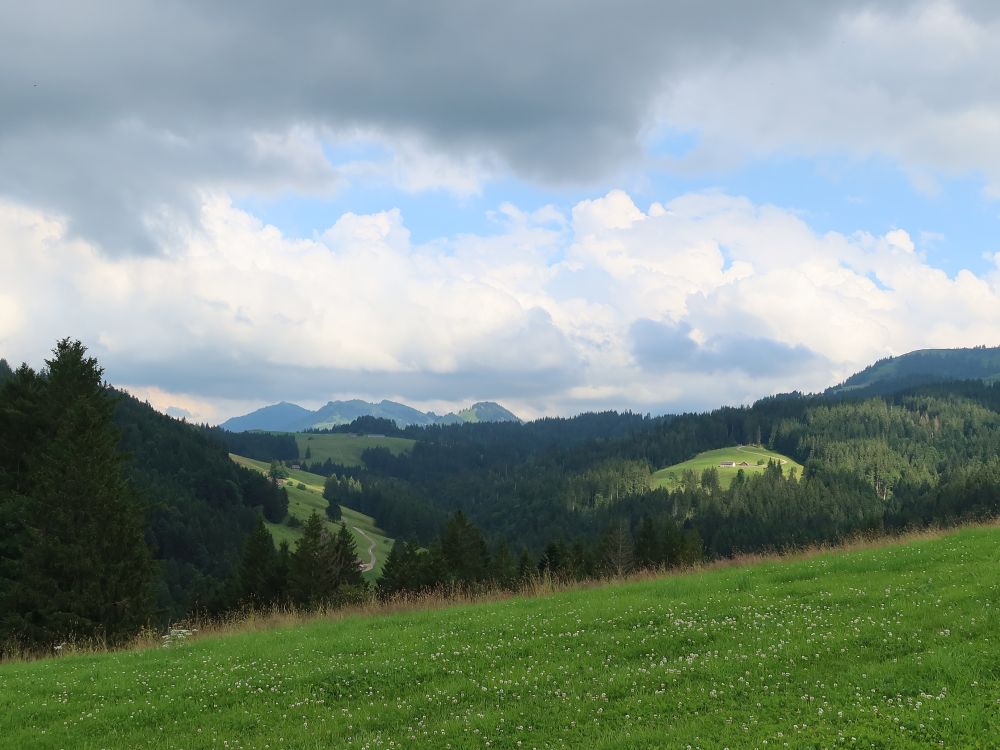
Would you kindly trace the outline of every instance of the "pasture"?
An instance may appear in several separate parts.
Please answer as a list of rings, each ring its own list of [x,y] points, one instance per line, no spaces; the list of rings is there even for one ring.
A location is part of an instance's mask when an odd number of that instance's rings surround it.
[[[718,469],[720,484],[724,488],[728,488],[740,470],[749,475],[763,472],[769,459],[780,463],[786,477],[793,469],[797,476],[802,476],[803,466],[786,456],[756,445],[743,445],[703,452],[689,460],[658,470],[652,475],[651,484],[653,488],[663,487],[672,490],[681,485],[683,473],[687,470],[692,470],[699,481],[704,470],[713,467]],[[719,465],[728,462],[736,465],[732,467],[723,467]],[[745,461],[749,466],[739,466]]]
[[[94,655],[71,655],[43,661],[0,665],[0,736],[8,747],[57,748],[539,748],[993,748],[1000,733],[1000,592],[997,574],[1000,532],[992,526],[874,548],[832,552],[559,593],[372,616],[350,615],[314,619],[293,627],[204,636],[167,648]]]
[[[295,439],[298,447],[300,460],[325,462],[329,458],[333,463],[345,466],[362,466],[362,454],[366,449],[384,447],[395,455],[410,451],[415,443],[412,439],[393,437],[386,437],[340,433],[323,434],[305,433],[295,433]],[[309,458],[305,457],[308,448]]]
[[[304,471],[288,469],[290,480],[285,485],[289,498],[289,516],[281,525],[264,521],[276,544],[286,541],[294,548],[302,533],[300,527],[289,521],[293,518],[302,524],[315,510],[325,519],[328,501],[322,497],[324,477]],[[376,564],[373,570],[363,574],[371,582],[376,581],[394,541],[376,526],[375,519],[349,507],[341,505],[342,518],[355,538],[359,555],[363,562],[369,562],[368,550],[371,544],[370,539],[375,541]],[[230,454],[233,461],[248,468],[267,473],[269,467],[268,463]],[[327,520],[327,528],[334,534],[340,524]],[[303,484],[305,489],[298,488],[298,484]]]

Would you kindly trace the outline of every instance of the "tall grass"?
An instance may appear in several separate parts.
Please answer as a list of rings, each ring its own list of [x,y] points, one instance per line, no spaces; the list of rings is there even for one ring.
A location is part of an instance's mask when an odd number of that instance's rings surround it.
[[[832,748],[995,747],[1000,728],[1000,579],[995,574],[1000,533],[993,527],[937,530],[887,538],[858,538],[844,545],[721,561],[686,571],[643,571],[622,578],[578,584],[538,577],[520,592],[444,590],[382,602],[367,600],[337,611],[251,610],[226,618],[185,623],[193,633],[159,649],[148,639],[131,650],[0,664],[0,747],[89,748],[443,748]]]
[[[336,622],[348,618],[384,616],[520,598],[538,598],[558,593],[589,590],[633,582],[662,580],[713,570],[751,567],[764,563],[808,560],[823,554],[873,549],[940,538],[966,528],[991,528],[1000,524],[1000,520],[990,520],[958,527],[937,527],[908,530],[892,535],[861,532],[838,543],[818,544],[792,549],[740,554],[684,567],[661,567],[637,569],[623,575],[609,575],[583,580],[571,580],[543,572],[529,577],[512,588],[488,582],[471,586],[444,584],[420,592],[401,592],[382,599],[371,588],[361,600],[344,605],[331,604],[312,608],[303,608],[285,603],[262,607],[246,606],[218,615],[197,614],[172,623],[165,629],[145,628],[126,644],[111,646],[102,639],[70,639],[45,650],[30,649],[15,641],[0,645],[0,663],[37,660],[77,654],[100,654],[115,651],[139,651],[163,646],[169,630],[179,628],[191,631],[186,641],[303,626],[317,622]],[[752,590],[752,574],[748,572],[737,586],[740,591]]]

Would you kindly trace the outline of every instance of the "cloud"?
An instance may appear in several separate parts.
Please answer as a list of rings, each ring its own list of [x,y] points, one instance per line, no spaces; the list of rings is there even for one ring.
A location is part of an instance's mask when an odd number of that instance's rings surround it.
[[[180,407],[174,406],[170,406],[165,409],[165,413],[168,415],[178,419],[191,419],[193,415],[192,412]]]
[[[998,120],[996,18],[989,5],[848,0],[808,5],[787,0],[760,5],[725,2],[532,3],[521,1],[489,5],[458,2],[355,4],[304,3],[293,12],[261,2],[242,3],[239,14],[190,0],[167,4],[138,0],[125,9],[107,0],[80,5],[65,0],[46,0],[5,9],[0,37],[0,102],[0,195],[64,218],[68,230],[111,254],[152,253],[171,246],[173,233],[196,230],[204,192],[328,194],[357,179],[385,180],[406,190],[446,189],[461,195],[476,194],[485,180],[504,173],[547,184],[595,184],[645,164],[648,141],[665,129],[700,134],[691,165],[791,148],[887,154],[923,167],[985,170],[993,184],[1000,180],[1000,153],[994,137]],[[383,157],[334,164],[329,148],[358,142],[381,145]]]
[[[718,335],[700,345],[692,339],[690,325],[639,319],[630,326],[630,335],[633,355],[642,369],[651,372],[691,371],[714,375],[735,371],[740,371],[751,377],[774,376],[787,372],[802,373],[809,369],[828,368],[830,364],[803,345],[792,345],[753,335],[752,331],[736,331]]]
[[[108,377],[146,393],[155,386],[157,402],[201,415],[205,411],[169,398],[169,394],[244,402],[250,399],[324,400],[339,392],[424,399],[477,400],[494,394],[535,395],[571,385],[578,379],[579,355],[545,310],[508,292],[525,273],[517,260],[482,254],[490,240],[462,242],[450,253],[412,245],[398,210],[369,215],[345,214],[316,241],[291,240],[220,198],[203,204],[200,221],[204,229],[160,255],[110,258],[69,235],[64,224],[35,211],[10,205],[0,206],[0,295],[20,312],[8,329],[0,330],[0,350],[37,362],[54,340],[68,334],[85,340],[106,367]],[[524,217],[508,226],[506,242],[541,248],[558,233],[534,226]]]
[[[548,208],[529,215],[510,205],[499,207],[495,234],[446,236],[425,245],[413,244],[400,211],[344,215],[314,240],[291,239],[220,197],[207,198],[198,211],[202,231],[175,240],[165,252],[152,256],[109,257],[71,234],[63,221],[33,209],[0,202],[0,355],[38,364],[57,338],[79,336],[107,367],[108,377],[160,405],[183,408],[196,419],[220,419],[253,406],[284,399],[316,403],[337,397],[397,398],[422,403],[461,405],[473,400],[498,399],[527,416],[612,407],[661,412],[740,403],[778,391],[823,389],[880,357],[920,348],[1000,344],[1000,253],[988,274],[947,274],[927,263],[909,232],[899,227],[884,235],[817,233],[794,212],[719,193],[694,193],[640,209],[625,192],[613,191],[575,205],[569,219]]]
[[[731,54],[703,60],[698,68],[685,71],[661,97],[656,120],[699,133],[699,143],[691,152],[673,161],[673,167],[688,170],[717,169],[770,154],[881,156],[896,160],[919,191],[937,193],[937,176],[974,175],[985,179],[987,196],[1000,181],[1000,144],[995,136],[1000,125],[1000,50],[993,42],[1000,30],[1000,12],[995,4],[941,0],[908,3],[874,2],[859,8],[841,8],[824,22],[825,29],[811,37],[807,48],[781,44],[770,49],[746,47]]]

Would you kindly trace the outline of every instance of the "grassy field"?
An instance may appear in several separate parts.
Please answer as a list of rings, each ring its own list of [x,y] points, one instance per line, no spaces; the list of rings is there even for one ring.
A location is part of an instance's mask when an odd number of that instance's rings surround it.
[[[324,477],[300,470],[288,470],[290,481],[285,484],[289,498],[289,516],[303,522],[315,511],[325,518],[328,501],[322,497]],[[341,504],[342,517],[354,537],[362,560],[367,562],[369,558],[367,552],[371,543],[364,535],[375,541],[376,566],[373,570],[365,573],[365,577],[372,581],[377,579],[393,543],[377,526],[373,518]],[[287,521],[281,524],[265,522],[276,544],[287,540],[293,547],[301,535],[301,529],[287,525]],[[231,458],[238,464],[266,473],[269,467],[268,463],[231,454]],[[328,528],[334,533],[337,525],[327,520]],[[305,489],[297,487],[301,482]]]
[[[0,665],[0,738],[6,747],[72,748],[534,748],[993,748],[1000,736],[1000,530],[974,527],[953,535],[873,549],[862,549],[549,595],[380,616],[316,620],[293,628],[205,637],[170,648]]]
[[[684,462],[658,470],[652,475],[652,486],[672,489],[680,485],[683,472],[688,469],[693,470],[698,478],[706,468],[715,467],[719,473],[720,485],[727,489],[740,469],[749,474],[764,472],[768,460],[779,461],[786,476],[793,468],[798,476],[802,475],[803,467],[788,457],[758,446],[746,445],[703,452]],[[734,468],[720,467],[721,463],[730,461],[738,465]],[[744,461],[748,463],[748,467],[740,467],[739,464]]]
[[[300,459],[304,460],[307,447],[310,453],[309,462],[330,460],[344,466],[360,466],[362,462],[361,456],[363,451],[369,448],[384,447],[388,449],[395,455],[411,450],[416,441],[410,439],[394,437],[379,437],[337,433],[327,434],[296,433],[295,437],[299,451]]]

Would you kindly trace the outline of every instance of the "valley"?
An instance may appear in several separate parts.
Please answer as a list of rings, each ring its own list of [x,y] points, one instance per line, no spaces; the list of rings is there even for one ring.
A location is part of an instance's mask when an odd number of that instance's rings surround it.
[[[334,534],[341,523],[329,520],[327,513],[328,502],[323,496],[324,477],[298,469],[286,469],[289,478],[282,483],[289,496],[288,516],[281,523],[265,522],[276,544],[287,542],[294,547],[302,535],[302,524],[315,512],[323,518],[328,531]],[[365,577],[372,582],[376,581],[394,541],[385,535],[372,517],[345,506],[340,505],[342,520],[354,537],[363,563]],[[269,468],[269,463],[230,454],[231,459],[236,463],[266,475]]]

